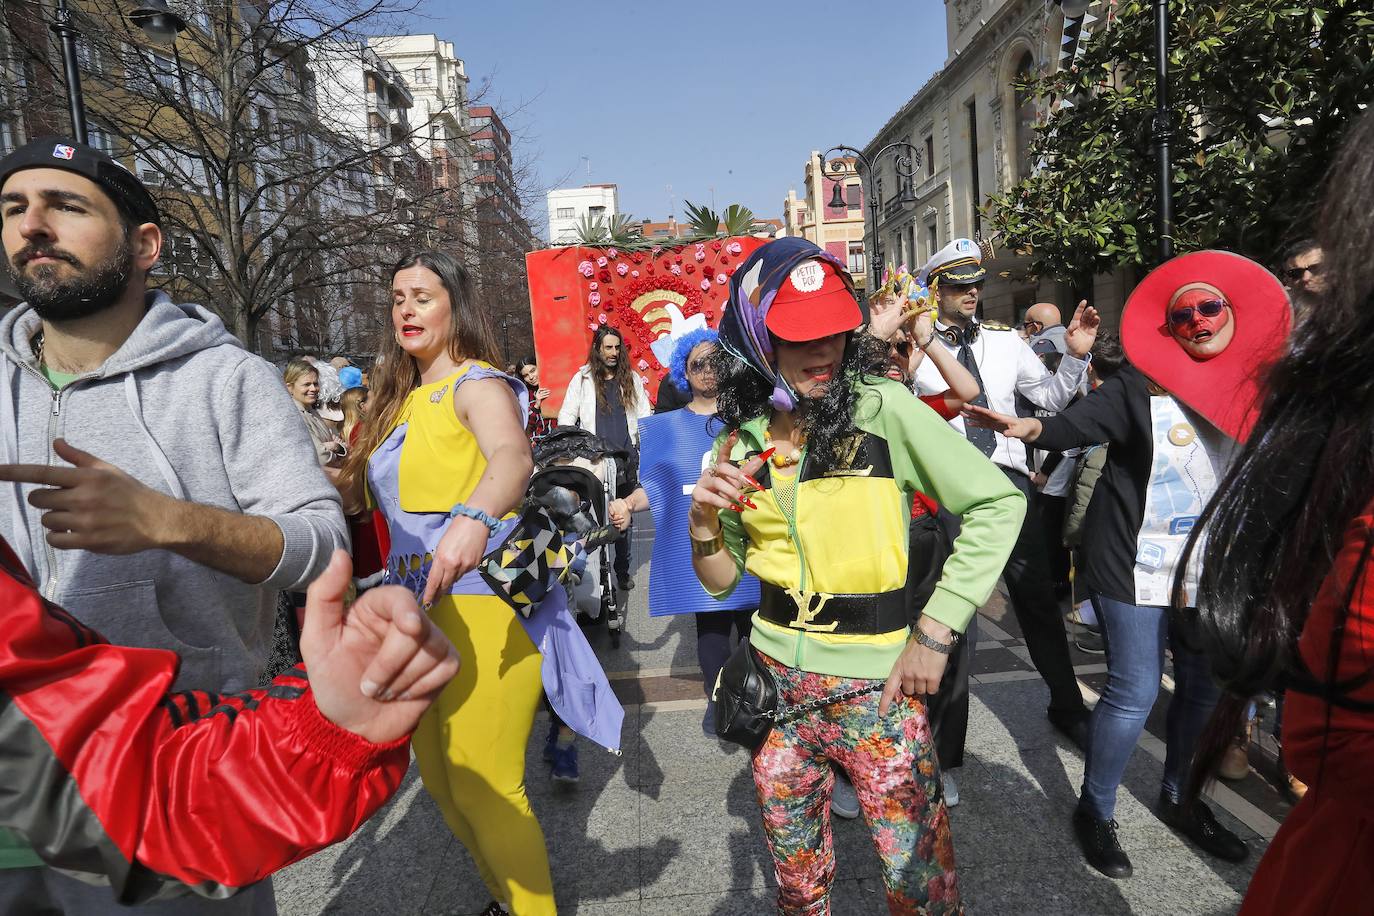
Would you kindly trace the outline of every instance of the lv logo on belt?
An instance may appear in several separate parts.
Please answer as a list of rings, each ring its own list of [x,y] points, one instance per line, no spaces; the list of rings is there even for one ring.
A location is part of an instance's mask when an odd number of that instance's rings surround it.
[[[788,626],[812,632],[833,632],[838,626],[838,621],[823,625],[812,623],[819,616],[832,596],[825,593],[806,592],[793,588],[789,588],[785,591],[797,606],[797,614]]]

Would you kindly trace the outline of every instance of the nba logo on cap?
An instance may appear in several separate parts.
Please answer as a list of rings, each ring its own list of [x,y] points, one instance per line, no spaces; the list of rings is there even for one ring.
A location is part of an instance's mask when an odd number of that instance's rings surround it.
[[[54,147],[53,158],[68,160],[72,159],[76,151],[74,147],[66,145],[58,144]]]

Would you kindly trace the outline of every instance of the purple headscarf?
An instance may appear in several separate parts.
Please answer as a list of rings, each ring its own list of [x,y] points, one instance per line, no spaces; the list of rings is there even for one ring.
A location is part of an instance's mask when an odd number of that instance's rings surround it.
[[[840,260],[808,240],[796,237],[783,237],[757,248],[740,266],[731,279],[729,301],[720,324],[720,344],[730,353],[743,361],[775,386],[770,402],[779,410],[790,411],[796,408],[797,395],[775,370],[773,347],[766,324],[767,315],[782,283],[796,266],[805,260],[816,259],[830,262],[853,291],[853,281]]]

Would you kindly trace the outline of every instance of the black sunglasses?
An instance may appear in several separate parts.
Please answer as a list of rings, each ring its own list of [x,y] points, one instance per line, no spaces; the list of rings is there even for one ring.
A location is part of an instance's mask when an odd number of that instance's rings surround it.
[[[1195,306],[1188,306],[1171,311],[1169,317],[1171,324],[1176,325],[1183,325],[1192,321],[1195,313],[1203,317],[1214,317],[1220,314],[1227,305],[1222,299],[1210,299],[1202,302]]]
[[[1321,267],[1320,263],[1306,267],[1297,267],[1286,269],[1283,273],[1286,278],[1290,281],[1296,281],[1300,280],[1307,274],[1316,275],[1320,273]]]
[[[708,368],[710,364],[711,356],[703,356],[689,361],[688,366],[688,370],[694,372],[699,372]]]
[[[903,340],[901,341],[889,342],[888,346],[890,351],[894,351],[899,355],[905,357],[910,355],[912,349],[912,345],[909,341]]]

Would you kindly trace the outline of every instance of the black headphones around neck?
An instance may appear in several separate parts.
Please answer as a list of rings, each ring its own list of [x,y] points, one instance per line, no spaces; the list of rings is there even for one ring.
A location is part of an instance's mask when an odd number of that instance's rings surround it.
[[[962,330],[955,326],[951,325],[944,328],[936,328],[937,332],[952,346],[957,347],[964,343],[971,344],[976,341],[980,331],[978,322],[972,320],[968,327]]]

